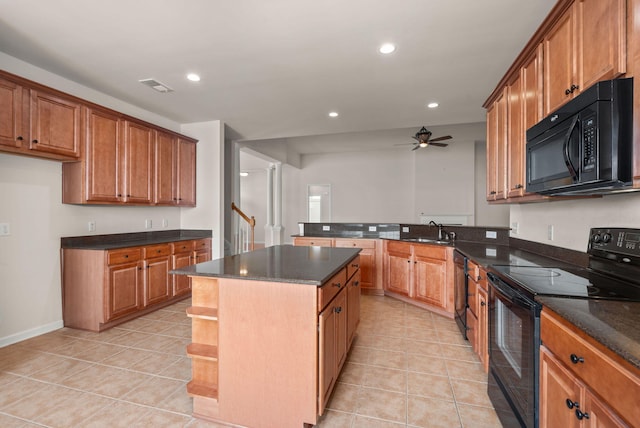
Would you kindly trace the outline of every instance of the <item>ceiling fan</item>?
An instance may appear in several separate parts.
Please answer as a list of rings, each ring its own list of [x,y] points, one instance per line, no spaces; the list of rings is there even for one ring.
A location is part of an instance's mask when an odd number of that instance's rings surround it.
[[[412,143],[415,147],[411,150],[414,151],[422,147],[426,147],[430,145],[441,147],[445,147],[449,145],[446,143],[439,143],[439,141],[447,140],[453,138],[449,135],[435,138],[431,139],[432,132],[427,129],[423,126],[412,138],[416,140],[416,143]]]

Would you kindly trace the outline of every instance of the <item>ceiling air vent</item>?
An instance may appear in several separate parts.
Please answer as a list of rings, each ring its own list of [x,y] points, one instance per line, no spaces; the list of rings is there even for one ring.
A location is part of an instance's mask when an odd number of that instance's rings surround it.
[[[154,79],[150,78],[149,79],[145,79],[139,80],[139,82],[147,86],[148,86],[157,91],[163,93],[173,92],[173,89],[166,85]]]

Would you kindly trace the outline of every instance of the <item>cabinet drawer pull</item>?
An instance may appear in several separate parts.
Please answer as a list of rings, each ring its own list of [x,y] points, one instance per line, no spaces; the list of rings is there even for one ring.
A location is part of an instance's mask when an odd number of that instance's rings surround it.
[[[355,263],[351,265],[351,267],[356,268],[360,267],[359,266],[359,264],[355,264]]]
[[[577,409],[575,411],[576,418],[579,420],[585,419],[589,419],[589,414],[586,412],[582,412],[581,410]]]
[[[565,91],[565,95],[569,95],[571,92],[571,90],[570,89],[566,89]]]
[[[23,141],[23,137],[22,136],[18,136],[17,139],[19,141]]]
[[[334,310],[335,313],[341,313],[342,311],[342,307],[336,307]]]
[[[359,286],[360,282],[358,281],[354,281],[353,286],[355,287]]]
[[[584,359],[583,357],[579,357],[575,354],[571,354],[570,357],[570,359],[573,364],[584,363]]]
[[[32,143],[36,144],[39,142],[37,141],[39,140],[35,139],[31,141],[33,142]]]
[[[332,283],[332,286],[340,288],[341,287],[341,283],[339,282],[337,283]]]
[[[578,409],[579,407],[579,403],[573,401],[569,398],[566,399],[566,404],[569,409],[573,409],[574,408]]]
[[[486,306],[486,302],[482,301],[480,302],[481,306],[484,306],[482,307]]]
[[[522,184],[518,184],[514,187],[517,189],[519,189],[523,188],[523,185]]]

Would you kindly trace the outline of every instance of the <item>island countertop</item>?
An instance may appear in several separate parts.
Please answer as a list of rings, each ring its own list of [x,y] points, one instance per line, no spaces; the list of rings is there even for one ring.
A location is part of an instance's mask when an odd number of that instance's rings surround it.
[[[171,271],[170,273],[195,276],[229,278],[262,281],[298,283],[320,286],[349,263],[361,250],[357,248],[307,247],[287,245],[278,245],[222,258],[189,266]]]

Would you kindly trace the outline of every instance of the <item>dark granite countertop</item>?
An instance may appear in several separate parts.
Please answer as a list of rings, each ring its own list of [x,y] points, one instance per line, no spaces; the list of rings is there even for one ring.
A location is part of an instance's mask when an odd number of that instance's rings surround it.
[[[591,337],[615,353],[619,355],[635,367],[640,369],[640,313],[640,302],[626,302],[605,300],[561,298],[556,297],[539,296],[535,299],[545,307],[549,308],[579,328]]]
[[[212,230],[169,230],[167,231],[139,232],[130,233],[112,234],[66,237],[61,237],[61,248],[67,248],[97,250],[105,250],[138,246],[142,246],[187,240],[212,238]]]
[[[226,257],[185,267],[170,272],[176,274],[277,282],[299,283],[320,286],[344,267],[350,261],[359,254],[360,249],[354,248],[309,247],[286,245],[279,245]]]

